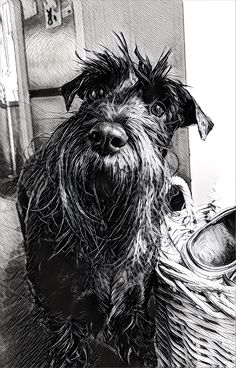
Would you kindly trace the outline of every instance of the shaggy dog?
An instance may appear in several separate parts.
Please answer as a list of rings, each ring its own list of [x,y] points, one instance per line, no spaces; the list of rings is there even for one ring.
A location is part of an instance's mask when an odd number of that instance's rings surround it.
[[[35,302],[44,312],[45,323],[49,332],[49,361],[52,368],[95,366],[100,344],[111,347],[121,359],[124,366],[155,367],[154,335],[155,331],[153,319],[150,312],[150,303],[155,282],[155,265],[158,260],[160,237],[159,227],[166,210],[166,194],[169,188],[170,176],[165,163],[165,158],[174,132],[180,127],[197,124],[201,136],[204,140],[213,125],[180,81],[172,80],[168,75],[170,68],[168,64],[169,51],[163,54],[153,67],[148,57],[143,57],[136,46],[135,52],[136,60],[131,59],[125,38],[122,33],[119,37],[119,56],[106,49],[101,52],[93,52],[86,61],[79,60],[81,68],[79,76],[61,88],[68,111],[76,94],[83,101],[79,110],[57,128],[48,140],[24,165],[19,182],[18,201],[18,210],[22,228],[27,262],[27,274],[35,296]]]

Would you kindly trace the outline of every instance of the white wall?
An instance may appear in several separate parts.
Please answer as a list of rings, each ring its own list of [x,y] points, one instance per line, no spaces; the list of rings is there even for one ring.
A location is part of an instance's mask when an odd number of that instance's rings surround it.
[[[214,185],[223,207],[235,204],[235,0],[184,0],[186,51],[187,84],[192,87],[189,90],[201,106],[204,112],[212,118],[215,126],[205,142],[200,140],[196,127],[190,127],[190,142],[192,186],[194,201],[198,204],[206,202],[210,191]]]

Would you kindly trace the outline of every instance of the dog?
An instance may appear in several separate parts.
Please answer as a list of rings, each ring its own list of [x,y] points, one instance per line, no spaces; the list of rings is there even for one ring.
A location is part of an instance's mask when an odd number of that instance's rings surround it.
[[[56,128],[45,144],[24,164],[19,180],[17,206],[23,235],[27,266],[27,276],[33,291],[36,305],[43,310],[45,323],[49,336],[49,350],[48,359],[50,367],[65,368],[90,367],[96,365],[99,353],[99,346],[108,346],[120,359],[120,366],[139,367],[154,367],[156,363],[154,340],[155,328],[153,311],[153,290],[156,283],[155,266],[158,261],[158,250],[160,242],[160,224],[168,207],[166,197],[171,179],[166,163],[166,157],[174,132],[179,128],[197,124],[201,138],[205,139],[214,124],[203,112],[182,83],[169,77],[170,68],[168,60],[171,51],[163,52],[156,65],[152,65],[148,57],[142,57],[137,45],[132,58],[123,33],[118,36],[119,53],[115,53],[105,48],[100,52],[91,52],[86,61],[79,58],[80,72],[76,78],[62,86],[61,91],[68,111],[76,95],[82,100],[80,108],[68,119]]]

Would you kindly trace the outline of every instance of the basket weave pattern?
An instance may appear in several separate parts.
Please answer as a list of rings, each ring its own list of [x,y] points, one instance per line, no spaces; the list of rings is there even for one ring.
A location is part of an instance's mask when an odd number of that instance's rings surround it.
[[[221,367],[236,368],[235,355],[235,336],[236,326],[235,313],[236,291],[235,286],[226,285],[221,278],[208,278],[196,273],[185,265],[181,256],[181,249],[193,233],[205,224],[214,213],[214,208],[210,205],[206,206],[194,208],[195,223],[187,210],[182,210],[177,217],[168,218],[163,229],[163,239],[160,254],[160,259],[156,269],[159,282],[156,293],[157,312],[156,329],[156,350],[158,358],[158,368],[166,367],[171,368],[212,368]],[[187,224],[186,219],[190,219]]]

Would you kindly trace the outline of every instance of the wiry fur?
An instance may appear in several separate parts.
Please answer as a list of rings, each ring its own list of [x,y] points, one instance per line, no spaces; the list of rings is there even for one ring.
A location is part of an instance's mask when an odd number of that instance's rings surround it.
[[[94,363],[96,347],[102,341],[116,349],[123,362],[132,366],[155,366],[155,358],[153,342],[154,324],[148,310],[155,276],[154,269],[158,258],[159,226],[166,208],[165,197],[167,191],[169,176],[165,163],[165,157],[173,132],[180,126],[197,123],[195,102],[180,82],[171,81],[167,76],[169,69],[167,61],[169,52],[162,56],[153,68],[148,58],[144,59],[136,48],[137,63],[131,60],[125,40],[121,35],[120,40],[121,57],[107,50],[102,53],[94,53],[93,57],[82,63],[82,72],[76,79],[61,88],[68,109],[76,94],[84,100],[79,111],[57,128],[48,141],[24,166],[19,183],[18,207],[25,241],[28,277],[33,285],[37,303],[43,307],[50,332],[51,346],[49,358],[53,367],[60,368],[89,366]],[[92,148],[87,136],[94,125],[105,121],[121,124],[129,139],[127,144],[114,155],[101,155]],[[158,118],[152,110],[157,102],[164,109],[164,114]],[[103,89],[103,95],[93,99],[93,92]]]

